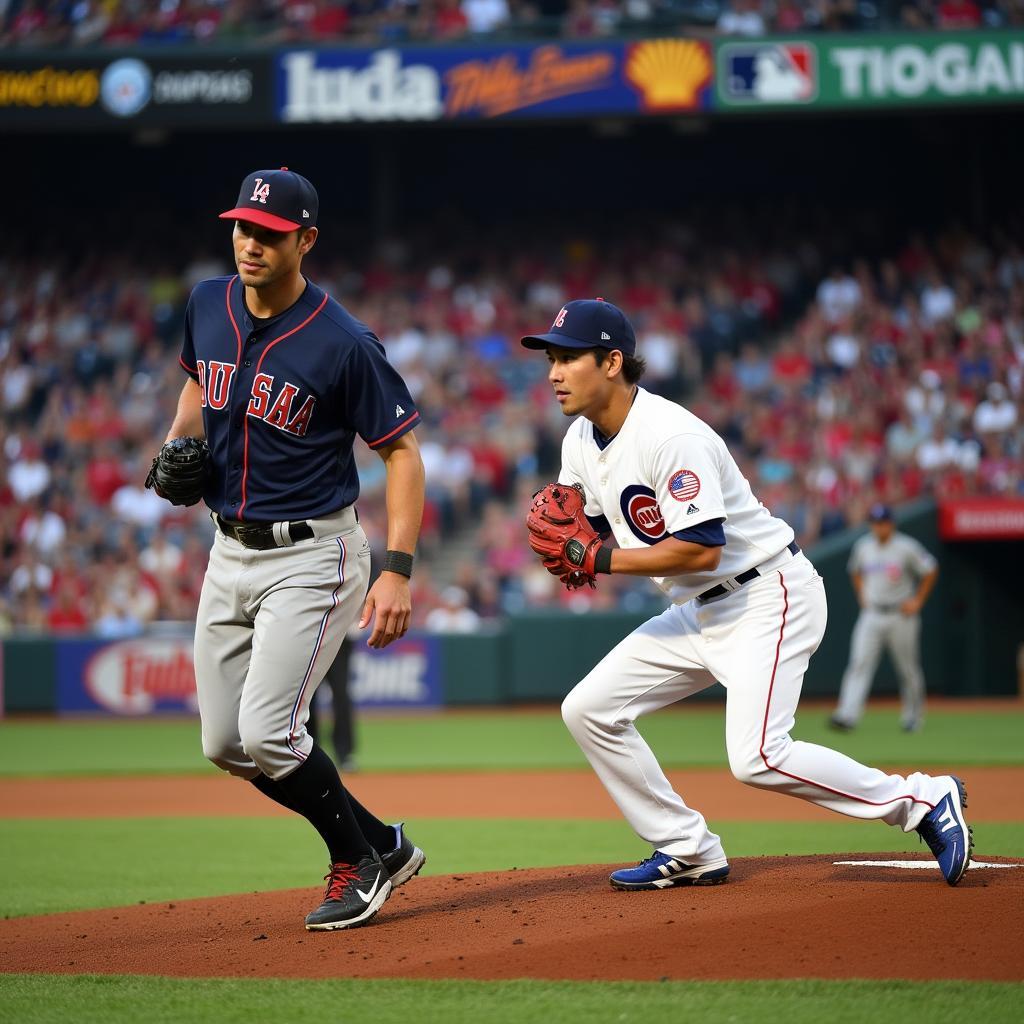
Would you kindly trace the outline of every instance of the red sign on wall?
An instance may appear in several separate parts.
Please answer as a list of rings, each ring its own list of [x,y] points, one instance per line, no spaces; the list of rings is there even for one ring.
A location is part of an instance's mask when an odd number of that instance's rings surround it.
[[[943,540],[1024,540],[1024,499],[977,498],[939,503],[939,531]]]

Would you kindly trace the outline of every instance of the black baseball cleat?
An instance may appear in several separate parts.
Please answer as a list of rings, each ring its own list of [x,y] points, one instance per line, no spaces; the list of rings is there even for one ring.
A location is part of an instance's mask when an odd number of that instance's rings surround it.
[[[392,886],[397,888],[419,873],[425,863],[426,858],[424,852],[413,844],[404,834],[404,821],[393,825],[397,839],[397,844],[394,850],[380,856],[384,866],[390,875]]]
[[[834,731],[847,732],[852,731],[855,727],[854,725],[841,719],[835,715],[831,715],[827,722],[828,727]]]
[[[386,868],[377,854],[373,852],[355,864],[337,863],[331,865],[328,874],[324,879],[328,882],[323,903],[305,918],[306,930],[337,930],[362,925],[374,916],[390,895],[393,887]]]

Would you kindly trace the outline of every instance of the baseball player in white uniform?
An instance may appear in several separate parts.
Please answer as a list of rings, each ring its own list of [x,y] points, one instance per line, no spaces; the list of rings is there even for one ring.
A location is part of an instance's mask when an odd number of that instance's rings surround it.
[[[721,840],[672,788],[649,746],[634,725],[636,719],[720,682],[727,689],[726,742],[730,769],[741,782],[801,798],[853,817],[878,820],[922,834],[951,886],[961,880],[970,859],[972,836],[964,818],[965,790],[955,776],[887,775],[828,748],[790,738],[804,674],[826,628],[826,599],[822,580],[795,543],[793,530],[757,501],[722,439],[705,423],[681,406],[638,387],[645,363],[636,357],[634,328],[618,307],[600,300],[572,300],[559,311],[549,332],[522,338],[522,345],[548,353],[550,382],[565,415],[575,417],[563,441],[560,483],[582,485],[587,519],[598,537],[614,538],[617,547],[587,544],[586,570],[649,576],[671,603],[612,649],[563,701],[565,723],[628,822],[654,852],[634,867],[613,871],[609,882],[618,889],[653,889],[725,882],[730,867]],[[564,564],[544,563],[559,576],[579,568],[580,542],[566,543]]]
[[[938,574],[937,561],[917,540],[896,530],[890,509],[878,503],[868,511],[871,532],[858,540],[851,551],[848,567],[861,610],[852,635],[850,658],[842,683],[837,709],[830,719],[830,725],[839,730],[853,729],[859,721],[884,647],[888,649],[896,667],[900,684],[902,729],[911,733],[922,726],[926,684],[920,662],[920,612],[935,584]]]

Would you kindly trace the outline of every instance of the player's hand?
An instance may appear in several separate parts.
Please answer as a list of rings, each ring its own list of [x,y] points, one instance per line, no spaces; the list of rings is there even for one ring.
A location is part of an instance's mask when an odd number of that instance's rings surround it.
[[[368,647],[383,648],[406,634],[411,616],[411,600],[409,580],[400,574],[382,571],[366,596],[358,627],[364,628],[373,620],[373,629],[367,641]]]
[[[905,616],[912,616],[917,614],[921,608],[921,603],[916,597],[912,597],[903,602],[900,607],[901,613]]]

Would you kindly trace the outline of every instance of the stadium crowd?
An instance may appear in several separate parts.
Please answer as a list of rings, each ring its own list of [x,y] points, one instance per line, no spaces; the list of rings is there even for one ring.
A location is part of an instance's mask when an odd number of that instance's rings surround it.
[[[831,249],[828,226],[808,230],[807,212],[753,214],[717,210],[686,221],[634,220],[610,233],[623,241],[608,253],[595,235],[548,228],[541,246],[509,225],[503,253],[452,230],[446,249],[426,230],[380,244],[372,258],[337,258],[314,249],[307,271],[376,331],[412,390],[424,420],[418,434],[427,471],[428,503],[414,593],[416,623],[456,629],[527,606],[634,607],[656,596],[647,581],[612,577],[595,591],[566,592],[536,563],[525,543],[522,516],[533,489],[556,472],[565,424],[546,379],[547,361],[517,344],[520,335],[541,329],[568,298],[600,294],[621,305],[633,319],[647,368],[643,386],[681,401],[723,434],[760,499],[794,526],[802,545],[862,521],[870,502],[982,494],[1024,496],[1024,254],[1012,231],[986,240],[953,228],[935,237],[912,236],[888,254],[842,263]],[[184,375],[177,361],[184,304],[195,281],[231,270],[219,255],[194,258],[175,272],[128,257],[64,262],[29,257],[0,259],[0,629],[94,630],[106,636],[134,635],[155,619],[192,620],[213,527],[204,506],[176,510],[141,486],[170,421]],[[361,516],[375,550],[383,548],[383,468],[379,459],[360,444]]]
[[[0,0],[0,48],[163,46],[184,43],[236,46],[344,41],[372,45],[421,40],[449,40],[467,37],[597,37],[626,32],[677,31],[755,37],[774,32],[851,31],[892,28],[956,30],[1024,25],[1024,0],[342,0],[34,0]]]

